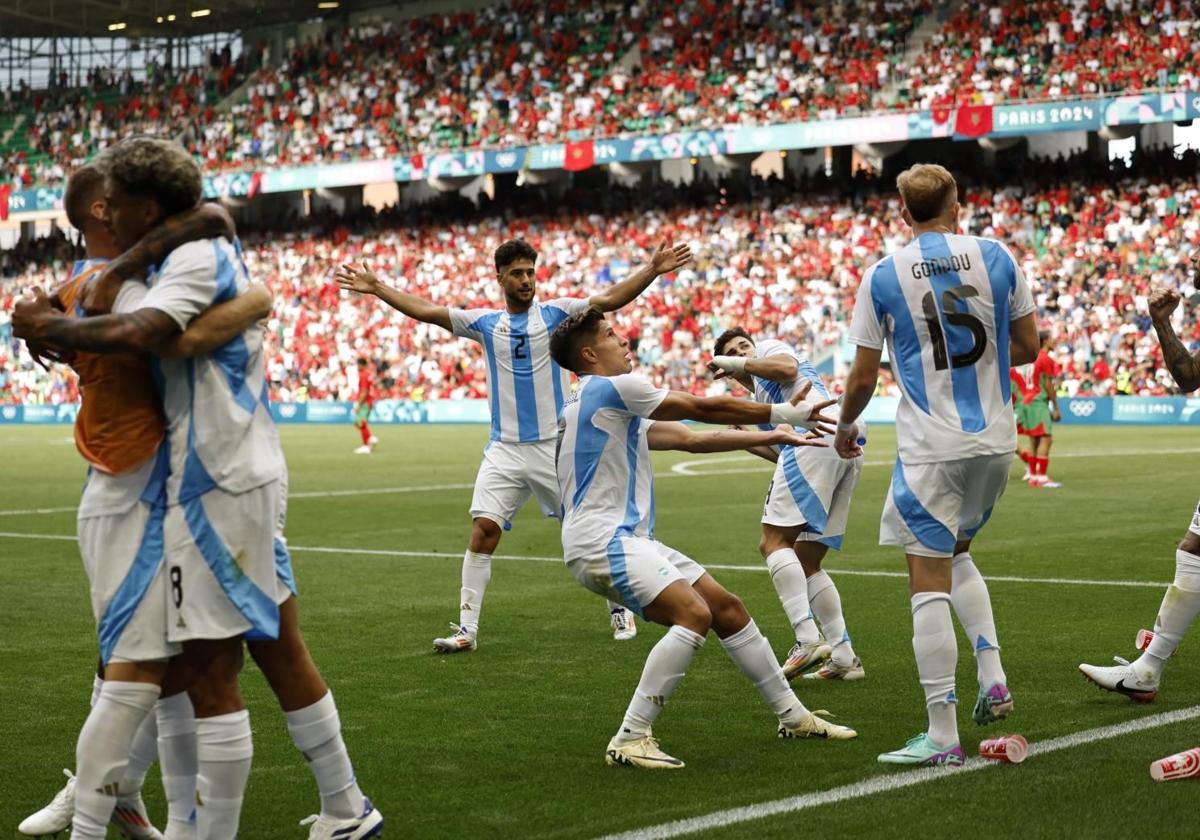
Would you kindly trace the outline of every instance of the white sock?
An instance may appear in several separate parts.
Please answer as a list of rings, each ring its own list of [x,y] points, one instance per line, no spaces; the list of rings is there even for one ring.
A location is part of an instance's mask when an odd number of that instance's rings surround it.
[[[951,595],[940,592],[918,592],[911,599],[914,632],[913,645],[920,682],[924,690],[929,720],[928,736],[939,746],[947,747],[959,742],[955,714],[957,701],[954,689],[957,648],[951,612]]]
[[[163,787],[168,809],[168,824],[175,823],[182,825],[190,824],[194,812],[198,769],[196,722],[192,705],[186,691],[160,700],[155,707],[158,735],[158,749]]]
[[[686,672],[695,654],[705,644],[705,637],[675,624],[654,646],[647,657],[641,677],[616,737],[617,743],[638,740],[646,734]]]
[[[851,637],[847,631],[839,593],[833,581],[823,569],[815,573],[807,579],[808,595],[812,610],[820,624],[824,635],[832,646],[832,659],[835,663],[848,666],[853,663],[855,656],[851,643]]]
[[[356,781],[348,753],[342,737],[338,712],[331,692],[327,692],[319,701],[307,707],[286,714],[288,729],[295,745],[303,754],[316,781],[320,793],[322,813],[344,819],[352,819],[361,815],[365,806],[365,799]]]
[[[472,552],[468,550],[464,556],[461,579],[462,583],[460,607],[460,626],[467,628],[472,634],[477,633],[483,598],[491,576],[491,555]]]
[[[969,553],[964,552],[955,556],[952,565],[952,580],[951,597],[954,610],[965,631],[977,661],[977,678],[981,689],[985,690],[997,683],[1006,683],[1006,677],[1001,664],[1000,651],[988,588]]]
[[[1165,664],[1181,641],[1200,610],[1200,557],[1177,549],[1175,580],[1167,589],[1155,620],[1154,629],[1155,636],[1147,650],[1132,664],[1143,680],[1156,683],[1160,680]]]
[[[750,680],[781,723],[792,725],[799,723],[806,709],[791,689],[768,642],[752,619],[740,630],[720,641],[731,659]]]
[[[119,791],[119,784],[125,772],[133,739],[144,718],[148,715],[160,693],[160,687],[154,684],[108,680],[104,682],[98,698],[81,730],[77,744],[76,765],[75,811],[71,836],[75,840],[104,840]]]
[[[784,548],[771,553],[767,558],[768,569],[773,583],[798,642],[813,642],[820,637],[810,609],[808,587],[803,569],[797,556],[792,548]]]
[[[105,680],[98,675],[94,677],[92,694],[90,700],[90,707],[94,707],[100,696]]]
[[[229,840],[236,837],[244,793],[250,769],[253,751],[248,711],[242,711],[196,720],[198,764],[196,822],[197,840]]]
[[[120,787],[122,798],[141,791],[147,771],[158,757],[157,737],[158,733],[155,713],[146,715],[135,734],[130,750],[129,760]]]

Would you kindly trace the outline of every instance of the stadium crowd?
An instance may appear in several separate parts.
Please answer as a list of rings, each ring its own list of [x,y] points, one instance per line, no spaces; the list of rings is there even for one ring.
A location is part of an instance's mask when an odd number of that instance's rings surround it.
[[[469,147],[492,147],[816,119],[892,109],[932,108],[940,116],[955,104],[1084,96],[1162,88],[1200,89],[1200,27],[1195,0],[993,0],[985,8],[966,3],[944,21],[946,4],[932,0],[824,0],[818,3],[753,0],[732,4],[703,0],[611,0],[590,4],[513,0],[474,11],[341,27],[291,46],[276,62],[265,62],[263,50],[214,53],[207,67],[178,73],[156,70],[144,84],[97,69],[83,87],[7,92],[5,109],[27,109],[28,118],[0,140],[0,184],[58,184],[77,165],[119,136],[148,133],[179,138],[213,171],[424,154]],[[906,53],[913,30],[932,15],[939,22],[921,50]]]
[[[283,231],[245,232],[246,260],[253,276],[273,289],[277,305],[268,323],[271,396],[278,400],[353,399],[357,383],[355,361],[363,355],[378,365],[379,396],[414,399],[480,397],[486,393],[486,374],[477,346],[338,290],[331,276],[341,263],[365,261],[403,289],[439,302],[468,307],[501,305],[491,259],[494,248],[508,237],[526,237],[539,251],[539,294],[543,299],[584,294],[632,271],[659,242],[691,242],[697,260],[672,278],[662,278],[617,320],[634,342],[642,366],[660,383],[701,393],[715,387],[702,367],[716,333],[733,324],[793,343],[818,360],[840,353],[862,269],[909,239],[891,185],[860,174],[847,184],[814,179],[704,181],[652,190],[577,189],[548,205],[577,208],[570,214],[544,212],[551,199],[538,190],[520,189],[501,205],[450,198],[438,205],[365,212],[344,219],[323,214],[289,223]],[[963,177],[964,231],[1008,242],[1034,286],[1041,325],[1052,332],[1065,394],[1162,394],[1171,392],[1144,304],[1151,285],[1187,286],[1186,256],[1200,244],[1200,154],[1137,153],[1128,169],[1118,160],[1107,173],[1082,158],[1027,163],[1012,182]],[[69,242],[61,235],[5,253],[7,278],[0,284],[0,402],[57,403],[76,399],[74,379],[61,368],[46,374],[10,336],[7,313],[22,290],[61,282],[70,263]]]

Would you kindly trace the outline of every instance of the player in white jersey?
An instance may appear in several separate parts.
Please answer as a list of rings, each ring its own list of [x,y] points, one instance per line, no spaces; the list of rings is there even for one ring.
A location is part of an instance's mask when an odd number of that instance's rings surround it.
[[[776,590],[794,632],[795,641],[782,666],[788,680],[818,665],[822,667],[805,676],[818,679],[853,680],[865,678],[865,672],[853,649],[842,610],[840,594],[821,563],[830,548],[841,549],[852,495],[862,470],[862,458],[842,459],[831,448],[783,448],[753,450],[777,465],[763,509],[760,548]],[[830,399],[830,393],[812,363],[782,341],[768,339],[755,343],[744,329],[736,327],[722,333],[715,342],[711,367],[719,378],[729,376],[751,392],[758,403],[774,403],[788,400],[809,383],[819,399]],[[836,419],[836,405],[828,411]],[[819,632],[813,614],[822,626]]]
[[[816,443],[789,430],[697,432],[675,421],[691,419],[719,423],[784,423],[814,427],[827,418],[820,412],[832,402],[804,403],[805,387],[792,399],[768,406],[730,397],[701,398],[652,386],[645,378],[631,373],[632,361],[628,341],[617,335],[598,308],[591,307],[566,319],[554,333],[550,347],[557,363],[581,376],[579,387],[562,412],[557,458],[557,479],[562,502],[562,539],[567,567],[586,589],[621,603],[648,619],[669,627],[668,633],[652,648],[621,727],[606,748],[606,763],[658,769],[681,769],[683,762],[663,751],[652,734],[652,725],[712,628],[731,658],[750,679],[778,719],[779,737],[854,738],[854,730],[828,723],[807,710],[791,690],[770,647],[739,599],[718,584],[700,564],[654,539],[654,489],[649,449],[718,452],[763,445],[805,446]]]
[[[569,376],[549,355],[549,336],[564,319],[593,305],[612,312],[635,300],[659,275],[674,271],[691,260],[689,246],[661,247],[646,266],[604,291],[587,298],[562,298],[539,303],[535,292],[537,251],[524,240],[511,240],[498,247],[493,258],[505,304],[503,309],[464,309],[442,306],[385,285],[367,266],[344,265],[336,276],[342,289],[375,296],[403,314],[481,343],[486,361],[491,414],[491,436],[476,478],[471,505],[472,529],[462,568],[459,621],[450,636],[433,640],[434,650],[442,654],[475,650],[483,598],[491,576],[491,560],[504,530],[510,529],[513,518],[532,495],[547,516],[556,516],[559,507],[554,468],[554,446],[558,415],[570,390]],[[616,603],[608,604],[614,639],[631,639],[637,633],[633,615]]]
[[[1001,664],[989,593],[970,553],[971,540],[983,526],[1004,489],[1016,444],[1016,429],[1010,402],[1010,367],[1034,359],[1038,344],[1031,293],[1014,258],[1000,242],[956,234],[959,209],[955,180],[942,166],[921,164],[904,171],[897,181],[903,204],[903,218],[916,236],[909,245],[869,267],[859,288],[850,335],[858,350],[846,384],[836,445],[843,457],[860,456],[855,424],[874,392],[884,342],[902,395],[896,418],[898,455],[881,521],[881,544],[902,546],[907,556],[914,630],[913,644],[930,726],[900,749],[878,757],[883,763],[960,765],[963,760],[955,716],[954,674],[957,651],[950,608],[956,612],[976,655],[980,691],[973,718],[982,725],[1009,714],[1013,704]]]
[[[1200,611],[1200,504],[1192,515],[1190,527],[1177,548],[1174,581],[1167,589],[1155,619],[1153,634],[1139,658],[1132,662],[1114,656],[1119,665],[1106,667],[1081,664],[1079,668],[1086,678],[1104,689],[1126,695],[1136,702],[1152,702],[1157,695],[1165,666]],[[1164,362],[1183,393],[1190,393],[1200,387],[1200,353],[1192,354],[1176,332],[1171,320],[1183,296],[1175,289],[1155,289],[1149,299],[1149,310],[1160,344]],[[1200,290],[1200,255],[1193,257],[1194,285]]]

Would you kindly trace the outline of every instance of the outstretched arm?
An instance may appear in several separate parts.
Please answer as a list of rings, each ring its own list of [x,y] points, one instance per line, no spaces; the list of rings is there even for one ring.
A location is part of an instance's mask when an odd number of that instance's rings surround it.
[[[272,296],[264,284],[255,283],[243,294],[231,300],[208,309],[191,322],[183,333],[173,337],[154,350],[156,354],[163,357],[190,358],[209,354],[243,333],[257,322],[270,314],[273,302]]]
[[[799,435],[787,427],[768,431],[753,431],[728,429],[716,431],[696,431],[679,422],[656,422],[649,430],[647,440],[649,448],[655,450],[676,450],[694,453],[707,453],[745,450],[776,445],[801,446],[826,446],[824,442],[810,437]]]
[[[448,331],[453,331],[448,307],[437,305],[425,299],[398,290],[385,284],[364,262],[358,265],[345,264],[339,268],[335,276],[340,289],[362,294],[373,295],[408,317],[439,326]]]
[[[1159,289],[1150,294],[1149,307],[1153,325],[1158,337],[1163,356],[1164,362],[1181,390],[1184,394],[1200,388],[1200,352],[1193,355],[1182,342],[1170,322],[1171,316],[1181,300],[1181,295],[1173,290]]]
[[[50,344],[62,349],[101,352],[150,352],[179,333],[180,329],[176,321],[164,311],[151,308],[143,308],[127,314],[98,316],[84,319],[70,318],[55,310],[51,301],[41,289],[35,289],[33,299],[20,301],[13,309],[13,335],[35,345]]]
[[[708,366],[715,374],[714,379],[721,379],[745,373],[752,376],[773,381],[789,382],[795,379],[799,370],[799,363],[790,353],[779,353],[761,358],[751,358],[735,356],[715,355]]]
[[[151,266],[162,262],[172,251],[188,242],[224,236],[232,240],[236,235],[236,228],[230,214],[217,203],[202,203],[193,209],[168,218],[148,233],[131,248],[108,263],[98,277],[92,282],[84,293],[82,304],[86,313],[106,313],[111,311],[122,283],[126,280],[141,275]]]
[[[677,245],[670,249],[664,241],[648,263],[623,281],[602,292],[592,295],[589,299],[589,303],[605,312],[614,311],[625,306],[634,300],[659,276],[676,270],[689,262],[692,258],[688,244]]]
[[[834,404],[834,399],[812,404],[804,400],[812,386],[808,382],[789,403],[765,404],[728,396],[698,397],[679,391],[670,391],[649,417],[655,421],[694,420],[716,424],[757,425],[762,423],[785,424],[823,431],[832,431],[831,419],[822,413],[824,409]]]

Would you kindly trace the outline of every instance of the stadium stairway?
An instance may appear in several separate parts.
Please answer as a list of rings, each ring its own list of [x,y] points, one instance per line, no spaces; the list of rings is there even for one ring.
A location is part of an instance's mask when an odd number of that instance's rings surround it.
[[[905,49],[900,58],[899,66],[910,67],[912,61],[924,51],[928,42],[959,9],[966,0],[946,0],[942,4],[935,3],[935,8],[913,31],[906,42]],[[901,78],[895,73],[893,67],[893,77],[891,82],[879,92],[884,101],[890,103],[895,102]]]

